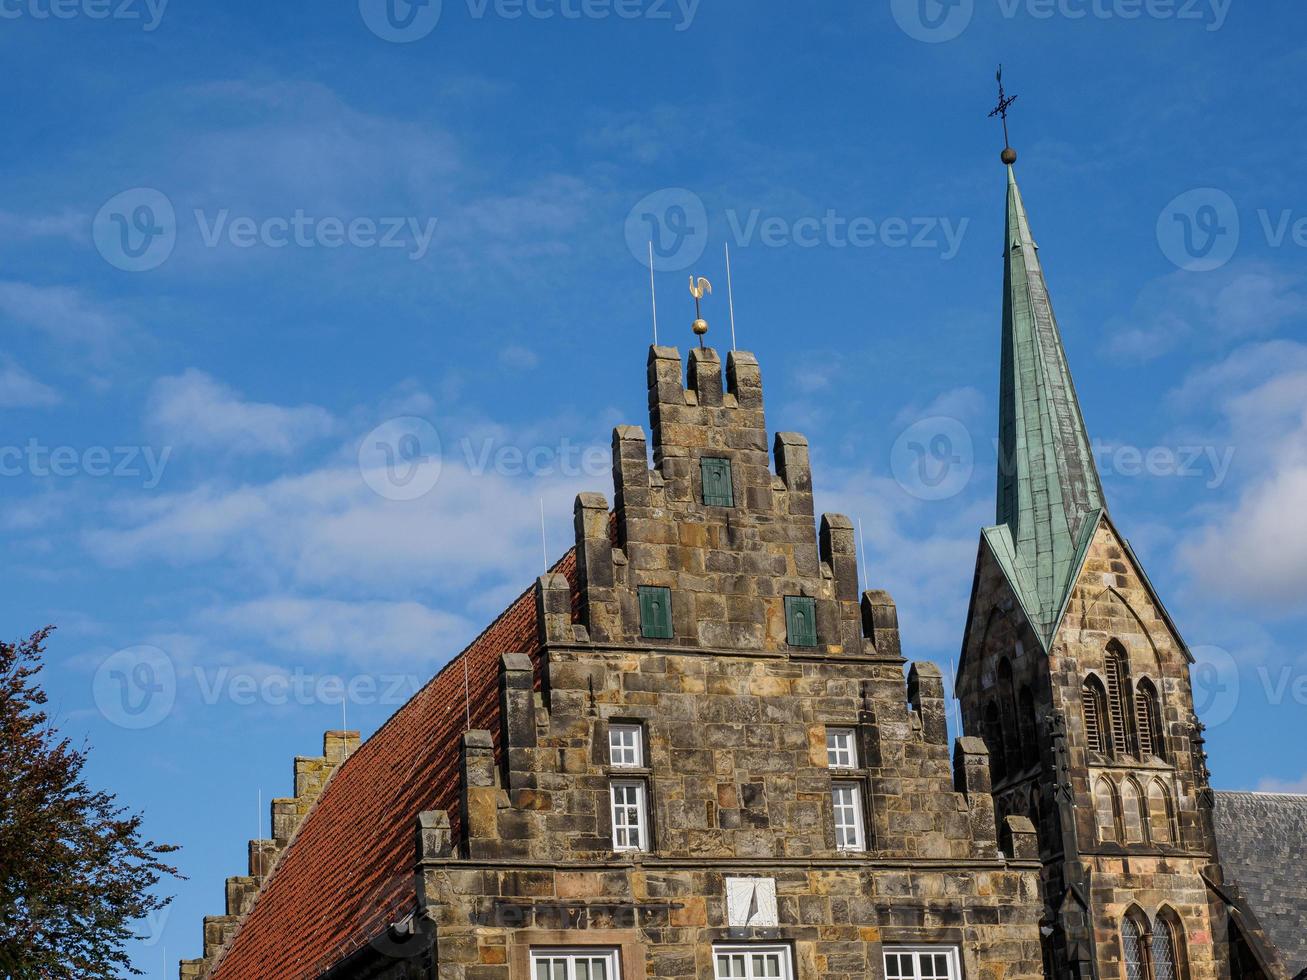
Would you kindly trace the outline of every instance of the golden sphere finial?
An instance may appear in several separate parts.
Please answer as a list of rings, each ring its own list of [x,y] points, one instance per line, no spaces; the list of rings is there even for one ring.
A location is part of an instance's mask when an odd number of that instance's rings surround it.
[[[1017,152],[1008,145],[1001,153],[1001,161],[1006,165],[1010,166],[1014,164],[1017,158]]]
[[[692,324],[692,330],[700,339],[700,347],[704,346],[702,339],[708,330],[708,323],[701,315],[701,301],[704,295],[712,292],[711,283],[705,278],[692,275],[689,278],[689,291],[695,300],[696,310],[696,318]]]

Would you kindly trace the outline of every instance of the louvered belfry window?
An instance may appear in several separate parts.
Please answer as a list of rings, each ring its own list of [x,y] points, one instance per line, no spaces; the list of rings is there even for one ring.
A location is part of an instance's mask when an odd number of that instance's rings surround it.
[[[1105,755],[1111,752],[1111,742],[1106,731],[1105,704],[1106,699],[1102,687],[1094,677],[1086,680],[1082,688],[1082,705],[1087,742],[1090,751]]]
[[[1136,713],[1136,725],[1137,735],[1141,756],[1145,758],[1154,755],[1154,741],[1152,733],[1151,704],[1145,692],[1141,690],[1137,696],[1135,705]]]
[[[1125,752],[1127,748],[1126,729],[1128,714],[1126,707],[1125,668],[1119,648],[1110,647],[1106,654],[1107,695],[1110,730],[1113,745]]]

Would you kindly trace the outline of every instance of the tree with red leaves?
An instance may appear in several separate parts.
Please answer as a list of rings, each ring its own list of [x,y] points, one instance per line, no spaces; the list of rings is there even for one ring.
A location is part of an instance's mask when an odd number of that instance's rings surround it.
[[[77,980],[118,977],[123,969],[137,975],[122,947],[133,935],[132,924],[167,906],[172,899],[153,893],[161,878],[179,874],[161,859],[178,848],[140,839],[141,816],[127,813],[109,792],[93,791],[81,777],[88,753],[60,735],[42,708],[48,698],[38,682],[45,642],[52,629],[48,627],[17,643],[0,642],[0,976],[21,980]]]

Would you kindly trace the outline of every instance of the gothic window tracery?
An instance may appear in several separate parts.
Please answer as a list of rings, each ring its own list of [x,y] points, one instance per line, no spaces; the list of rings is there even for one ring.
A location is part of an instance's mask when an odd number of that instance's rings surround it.
[[[1094,792],[1096,821],[1099,841],[1114,842],[1120,840],[1118,812],[1116,794],[1110,781],[1104,777],[1100,777],[1095,783]]]
[[[1173,817],[1170,794],[1160,780],[1155,779],[1148,785],[1147,802],[1150,840],[1155,844],[1169,844],[1174,842]]]
[[[1141,843],[1144,839],[1142,804],[1142,799],[1138,786],[1133,779],[1126,779],[1122,785],[1120,794],[1123,832],[1123,842],[1127,844]]]

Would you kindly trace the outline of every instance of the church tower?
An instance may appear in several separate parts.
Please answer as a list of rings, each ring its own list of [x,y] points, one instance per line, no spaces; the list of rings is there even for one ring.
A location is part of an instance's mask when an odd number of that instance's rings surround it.
[[[1108,980],[1199,980],[1230,976],[1230,915],[1212,828],[1213,799],[1190,684],[1191,655],[1134,553],[1109,516],[1035,242],[1008,151],[998,466],[996,524],[982,530],[957,685],[967,734],[982,736],[989,749],[997,819],[1028,815],[1036,827],[1043,866],[1045,973],[1050,977]]]

